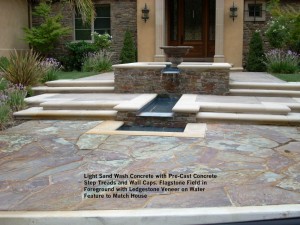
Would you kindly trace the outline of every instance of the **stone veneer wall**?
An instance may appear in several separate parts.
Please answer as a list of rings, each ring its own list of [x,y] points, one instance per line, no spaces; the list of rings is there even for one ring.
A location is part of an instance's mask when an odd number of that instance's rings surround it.
[[[97,4],[110,4],[111,8],[111,34],[113,38],[112,45],[112,50],[114,54],[112,59],[114,63],[118,63],[121,50],[123,46],[124,34],[126,30],[130,30],[133,35],[135,40],[137,40],[137,7],[136,0],[95,0],[94,3]],[[64,26],[72,28],[70,34],[63,37],[57,45],[55,49],[51,54],[55,57],[58,57],[66,54],[68,50],[64,47],[66,42],[74,41],[74,16],[72,7],[68,4],[59,2],[53,4],[54,13],[60,13],[64,16],[62,22]],[[34,26],[40,24],[41,20],[33,15],[32,20],[32,25]]]
[[[266,21],[260,22],[244,21],[244,25],[243,30],[244,30],[243,39],[243,67],[245,68],[247,57],[249,50],[249,44],[253,33],[257,30],[259,30],[262,38],[263,40],[264,51],[266,52],[270,50],[272,48],[271,47],[265,35],[265,31],[267,30],[267,22],[271,20],[271,16],[267,11],[266,13]],[[300,10],[300,1],[298,0],[281,0],[282,5],[290,5],[296,9]]]
[[[197,122],[196,113],[174,113],[173,117],[147,117],[147,119],[144,118],[146,117],[139,117],[137,116],[137,112],[122,112],[118,111],[117,115],[116,120],[121,121],[122,121],[127,125],[132,126],[136,125],[143,126],[166,127],[175,128],[183,128],[185,127],[187,123],[195,123]]]
[[[204,94],[223,95],[229,92],[229,70],[221,69],[199,69],[201,70],[193,69],[182,69],[180,74],[167,74],[161,75],[161,69],[147,68],[114,68],[115,80],[115,93],[155,93],[161,95],[176,96],[187,93],[192,94]]]

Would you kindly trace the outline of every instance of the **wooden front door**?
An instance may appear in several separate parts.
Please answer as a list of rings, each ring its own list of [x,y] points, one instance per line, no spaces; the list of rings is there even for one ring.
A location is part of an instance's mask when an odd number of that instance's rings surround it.
[[[167,0],[167,5],[168,31],[168,45],[173,46],[192,46],[194,47],[186,57],[189,58],[201,59],[202,58],[213,58],[215,51],[215,20],[216,0]]]

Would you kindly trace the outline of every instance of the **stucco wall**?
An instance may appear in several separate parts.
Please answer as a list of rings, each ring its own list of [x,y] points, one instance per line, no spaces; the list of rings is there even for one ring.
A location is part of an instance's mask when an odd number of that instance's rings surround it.
[[[229,16],[229,10],[232,5],[232,0],[224,0],[225,4],[224,9],[224,50],[225,62],[231,63],[234,67],[238,68],[242,67],[243,41],[243,22],[244,0],[235,0],[235,4],[238,8],[238,16],[233,23],[232,19]],[[141,9],[145,6],[145,1],[137,0],[137,24],[138,32],[137,36],[138,40],[138,61],[154,61],[155,49],[155,41],[156,36],[155,21],[155,1],[147,1],[147,5],[150,10],[150,19],[145,23],[141,18]],[[167,23],[165,18],[165,25]]]
[[[23,41],[23,36],[24,34],[22,28],[28,26],[28,10],[27,1],[23,0],[1,0],[0,3],[0,56],[9,56],[9,52],[14,49],[21,50],[28,49],[28,45]]]
[[[149,1],[137,0],[137,37],[138,57],[138,61],[141,62],[154,61],[155,49],[155,0]],[[150,9],[149,16],[149,20],[147,20],[146,24],[142,18],[142,10],[145,6],[145,2],[147,3],[147,7]]]
[[[238,16],[237,16],[234,21],[230,18],[229,13],[230,15],[230,10],[229,10],[233,3],[233,1],[231,0],[225,0],[224,9],[224,52],[225,62],[227,62],[233,65],[233,67],[238,69],[242,67],[243,49],[243,32],[244,10],[244,0],[236,0],[234,1],[235,7],[236,5],[238,9],[237,13]]]

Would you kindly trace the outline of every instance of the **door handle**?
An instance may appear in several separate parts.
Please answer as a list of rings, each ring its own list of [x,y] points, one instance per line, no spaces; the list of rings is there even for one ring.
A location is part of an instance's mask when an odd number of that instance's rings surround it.
[[[181,40],[180,41],[182,45],[183,43],[183,39],[184,41],[183,35],[181,35]]]

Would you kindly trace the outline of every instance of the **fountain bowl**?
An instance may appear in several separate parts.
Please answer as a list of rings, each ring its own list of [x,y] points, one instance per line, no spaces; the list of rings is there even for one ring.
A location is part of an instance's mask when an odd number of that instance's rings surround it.
[[[183,57],[189,53],[189,50],[193,48],[192,46],[163,46],[161,47],[160,47],[164,52],[169,60],[172,64],[171,67],[173,67],[177,68],[177,66],[183,62]]]

